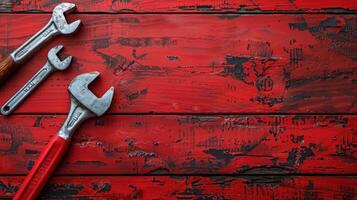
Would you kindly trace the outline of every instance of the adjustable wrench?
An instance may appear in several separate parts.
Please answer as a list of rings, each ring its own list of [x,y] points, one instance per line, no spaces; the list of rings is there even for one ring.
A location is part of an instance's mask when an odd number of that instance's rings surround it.
[[[76,31],[82,21],[78,20],[70,24],[67,23],[64,13],[68,13],[75,9],[75,4],[69,3],[61,3],[54,8],[52,16],[47,25],[38,32],[22,45],[13,52],[4,60],[0,64],[0,83],[9,76],[11,72],[15,70],[17,66],[30,56],[35,50],[37,48],[50,39],[58,34],[62,34],[66,35],[71,34]]]
[[[7,115],[11,114],[14,110],[32,91],[44,80],[52,73],[57,70],[61,71],[66,69],[69,67],[72,60],[72,56],[67,57],[67,58],[62,61],[58,58],[57,53],[63,49],[63,48],[62,44],[51,49],[48,54],[48,58],[46,64],[27,82],[13,97],[2,106],[1,110],[0,110],[3,115]]]
[[[81,122],[91,117],[104,115],[103,114],[107,111],[111,104],[114,92],[114,87],[112,87],[100,98],[96,97],[88,88],[88,85],[99,76],[99,72],[92,72],[78,75],[71,83],[68,88],[71,95],[71,105],[68,117],[58,132],[57,135],[52,138],[49,143],[42,152],[28,175],[13,198],[16,200],[22,199],[31,200],[36,198],[53,172],[68,148],[70,141],[72,135]]]

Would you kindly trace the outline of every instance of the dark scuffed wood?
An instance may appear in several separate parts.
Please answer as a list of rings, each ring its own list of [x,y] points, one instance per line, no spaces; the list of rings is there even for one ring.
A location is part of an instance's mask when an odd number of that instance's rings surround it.
[[[195,176],[137,176],[133,177],[123,176],[92,176],[88,177],[82,176],[57,176],[52,179],[41,195],[41,199],[123,199],[127,200],[132,199],[257,199],[261,200],[280,199],[288,199],[303,200],[314,199],[337,200],[351,200],[356,198],[357,182],[357,177],[322,177],[314,176],[310,177],[292,176],[242,176],[238,177],[230,176],[213,176],[209,177]],[[11,198],[24,177],[8,177],[0,176],[0,198]]]
[[[271,1],[261,0],[207,0],[203,1],[195,0],[114,0],[95,1],[91,0],[73,0],[70,2],[77,4],[78,8],[80,12],[170,12],[183,12],[187,13],[202,12],[262,12],[266,11],[277,12],[281,11],[300,12],[345,12],[357,10],[357,0],[316,0],[312,1],[306,0],[275,0]],[[11,11],[52,11],[53,7],[59,3],[59,1],[51,0],[39,0],[35,1],[31,0],[23,0],[19,1],[7,1],[12,3]]]
[[[76,132],[68,154],[56,174],[218,174],[293,174],[297,173],[312,174],[348,174],[355,173],[357,168],[356,155],[356,138],[357,116],[335,116],[297,115],[285,116],[281,115],[271,116],[258,115],[250,116],[214,116],[130,115],[128,116],[106,116],[102,118],[89,120]],[[0,117],[0,173],[5,174],[26,174],[31,167],[45,145],[57,131],[64,120],[65,116],[21,116],[17,115],[8,118]]]
[[[182,114],[193,113],[198,115],[110,115],[87,121],[74,136],[70,150],[56,174],[43,192],[41,199],[295,199],[356,199],[357,176],[346,176],[356,173],[356,138],[357,116],[340,114],[356,113],[357,19],[355,15],[357,8],[357,0],[318,0],[314,1],[298,0],[251,1],[239,0],[212,0],[200,1],[178,0],[73,0],[79,11],[92,14],[69,15],[70,21],[79,18],[84,22],[81,32],[72,37],[59,37],[39,52],[7,83],[0,86],[0,103],[5,103],[45,62],[48,50],[55,45],[64,44],[66,48],[64,54],[77,57],[71,69],[54,75],[33,94],[13,116],[0,118],[0,199],[11,199],[24,177],[16,175],[25,175],[33,165],[39,154],[49,140],[58,130],[64,120],[69,107],[69,98],[66,89],[73,77],[81,73],[97,70],[102,73],[101,78],[91,87],[98,95],[112,85],[116,87],[116,95],[110,113],[153,113]],[[20,45],[48,21],[50,14],[1,14],[0,19],[0,59],[4,59],[10,52]],[[50,0],[1,0],[0,12],[50,12],[60,1]],[[252,115],[199,115],[204,113],[248,113]],[[222,13],[205,15],[183,15],[174,13],[211,13]],[[263,15],[222,14],[229,13],[258,13]],[[139,13],[122,15],[107,15],[102,13],[125,13]],[[320,14],[312,15],[306,13],[336,13],[345,15]],[[268,13],[289,13],[295,15],[277,15]],[[292,115],[295,113],[312,113],[309,115]],[[47,113],[52,115],[36,115],[36,113]],[[148,12],[157,14],[139,14]]]
[[[72,0],[77,4],[79,13],[84,12],[93,14],[69,15],[70,21],[79,18],[84,22],[81,32],[72,37],[59,37],[39,52],[7,83],[0,88],[0,103],[4,103],[12,95],[45,63],[48,50],[56,44],[65,44],[65,55],[74,55],[76,59],[71,69],[53,76],[35,92],[13,116],[0,118],[0,199],[11,199],[24,177],[16,175],[25,175],[33,165],[42,149],[63,123],[69,107],[69,97],[65,89],[73,77],[81,73],[96,70],[102,72],[101,79],[91,87],[98,95],[112,85],[116,87],[116,95],[110,113],[156,113],[179,114],[196,113],[197,115],[109,115],[86,122],[78,131],[73,139],[71,149],[56,173],[63,176],[55,176],[43,192],[42,199],[302,199],[356,199],[357,177],[346,175],[356,174],[356,139],[357,115],[338,115],[338,113],[356,113],[357,19],[355,15],[308,14],[280,15],[268,13],[357,13],[357,0],[336,0],[318,1],[294,0],[254,1],[236,0],[179,1],[167,0]],[[0,60],[4,58],[44,25],[49,20],[50,14],[1,14],[0,19]],[[0,4],[0,12],[50,12],[60,1],[50,0],[2,0]],[[249,113],[253,115],[198,115],[204,113]],[[121,13],[126,12],[141,13],[150,12],[158,14],[107,15],[102,13]],[[177,13],[223,13],[204,15],[182,15]],[[259,13],[264,15],[222,14],[227,13]],[[36,115],[36,113],[59,113],[59,115]],[[292,115],[295,113],[312,113],[309,115]],[[104,12],[97,15],[91,12]]]
[[[8,56],[8,57],[1,61],[0,62],[0,83],[4,82],[7,78],[8,79],[12,72],[15,71],[16,67],[16,64],[12,58],[13,57]]]
[[[3,103],[17,91],[45,62],[48,50],[56,44],[64,44],[65,48],[64,54],[76,57],[72,67],[64,72],[55,73],[18,109],[17,113],[68,113],[69,97],[66,89],[72,78],[81,73],[96,70],[102,73],[100,80],[94,84],[93,88],[99,95],[113,84],[116,89],[114,102],[109,112],[114,113],[291,113],[352,113],[357,111],[356,100],[357,43],[356,38],[357,17],[353,15],[156,15],[83,15],[73,15],[71,20],[80,18],[83,22],[82,30],[74,37],[59,37],[39,52],[34,59],[23,65],[17,74],[0,89],[0,102]],[[0,16],[0,55],[4,57],[9,52],[18,46],[49,21],[49,15],[20,14],[15,16],[5,14]]]

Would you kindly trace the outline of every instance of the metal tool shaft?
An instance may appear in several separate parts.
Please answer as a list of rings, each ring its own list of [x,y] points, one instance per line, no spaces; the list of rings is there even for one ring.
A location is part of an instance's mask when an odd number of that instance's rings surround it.
[[[53,11],[52,16],[48,23],[38,32],[13,52],[2,61],[0,63],[0,83],[7,79],[22,63],[34,53],[36,49],[37,49],[49,40],[55,36],[60,34],[67,35],[74,33],[78,28],[81,23],[80,19],[69,24],[68,24],[64,14],[73,11],[75,8],[75,4],[69,3],[61,3],[55,7]]]
[[[85,120],[91,117],[96,116],[91,112],[80,104],[75,98],[71,97],[71,105],[69,113],[66,120],[59,131],[58,131],[57,135],[65,140],[66,140],[70,139],[73,133],[80,124]]]
[[[29,56],[39,47],[49,40],[54,36],[58,34],[59,32],[56,27],[52,20],[50,20],[48,24],[42,29],[33,36],[26,42],[18,48],[13,52],[12,51],[11,56],[15,62],[16,63],[20,63],[26,59]]]
[[[30,94],[35,88],[39,86],[41,82],[47,78],[51,73],[55,71],[54,67],[48,62],[27,82],[9,101],[5,103],[1,109],[1,113],[4,115],[8,115],[12,113],[15,108]]]

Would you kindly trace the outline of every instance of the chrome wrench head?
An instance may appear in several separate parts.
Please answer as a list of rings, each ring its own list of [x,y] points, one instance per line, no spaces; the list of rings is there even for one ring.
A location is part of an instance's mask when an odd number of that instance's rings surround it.
[[[70,34],[77,30],[77,29],[81,23],[81,20],[78,20],[70,24],[68,24],[64,15],[76,9],[76,5],[72,3],[61,3],[54,8],[52,16],[52,19],[57,28],[60,33],[65,34]]]
[[[64,35],[70,34],[77,30],[82,21],[78,20],[70,24],[68,24],[64,15],[64,14],[69,12],[75,9],[75,4],[69,3],[62,3],[54,8],[53,13],[51,18],[45,27],[44,27],[29,39],[23,44],[10,54],[15,63],[21,63],[33,53],[39,47],[44,43],[49,40],[53,37],[59,34],[66,34]]]
[[[4,115],[8,115],[12,113],[16,108],[17,106],[21,104],[29,94],[33,91],[53,72],[58,70],[61,71],[66,69],[69,67],[72,60],[72,56],[68,56],[67,58],[62,61],[61,61],[57,55],[63,48],[63,47],[64,46],[61,45],[54,47],[49,51],[48,56],[47,62],[21,89],[19,89],[17,93],[11,97],[11,99],[6,102],[1,108],[0,112]]]
[[[63,49],[63,45],[59,45],[54,47],[48,52],[48,61],[56,70],[60,70],[61,71],[67,69],[70,65],[73,57],[72,56],[68,56],[67,58],[62,61],[59,58],[57,54]]]
[[[111,87],[102,97],[98,98],[88,89],[88,85],[92,82],[99,76],[99,72],[94,71],[94,72],[85,73],[78,76],[72,81],[68,88],[71,95],[71,107],[67,118],[58,133],[58,137],[59,136],[66,140],[71,138],[71,136],[80,123],[85,120],[91,117],[104,115],[103,114],[107,111],[111,104],[113,97],[114,91],[114,87]]]
[[[103,96],[99,98],[94,95],[88,88],[88,85],[92,82],[98,77],[100,73],[96,71],[87,73],[78,76],[72,81],[68,89],[71,94],[78,102],[97,116],[101,116],[102,115],[107,111],[111,104],[114,92],[114,87],[111,87]]]

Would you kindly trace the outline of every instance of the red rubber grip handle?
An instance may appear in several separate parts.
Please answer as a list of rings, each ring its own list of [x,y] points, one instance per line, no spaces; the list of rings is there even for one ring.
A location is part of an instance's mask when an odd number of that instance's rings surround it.
[[[14,197],[15,200],[33,200],[37,198],[41,191],[59,163],[69,146],[70,142],[69,140],[65,140],[57,135],[51,139],[49,143],[41,153],[38,159],[35,163],[33,167],[16,193]]]

